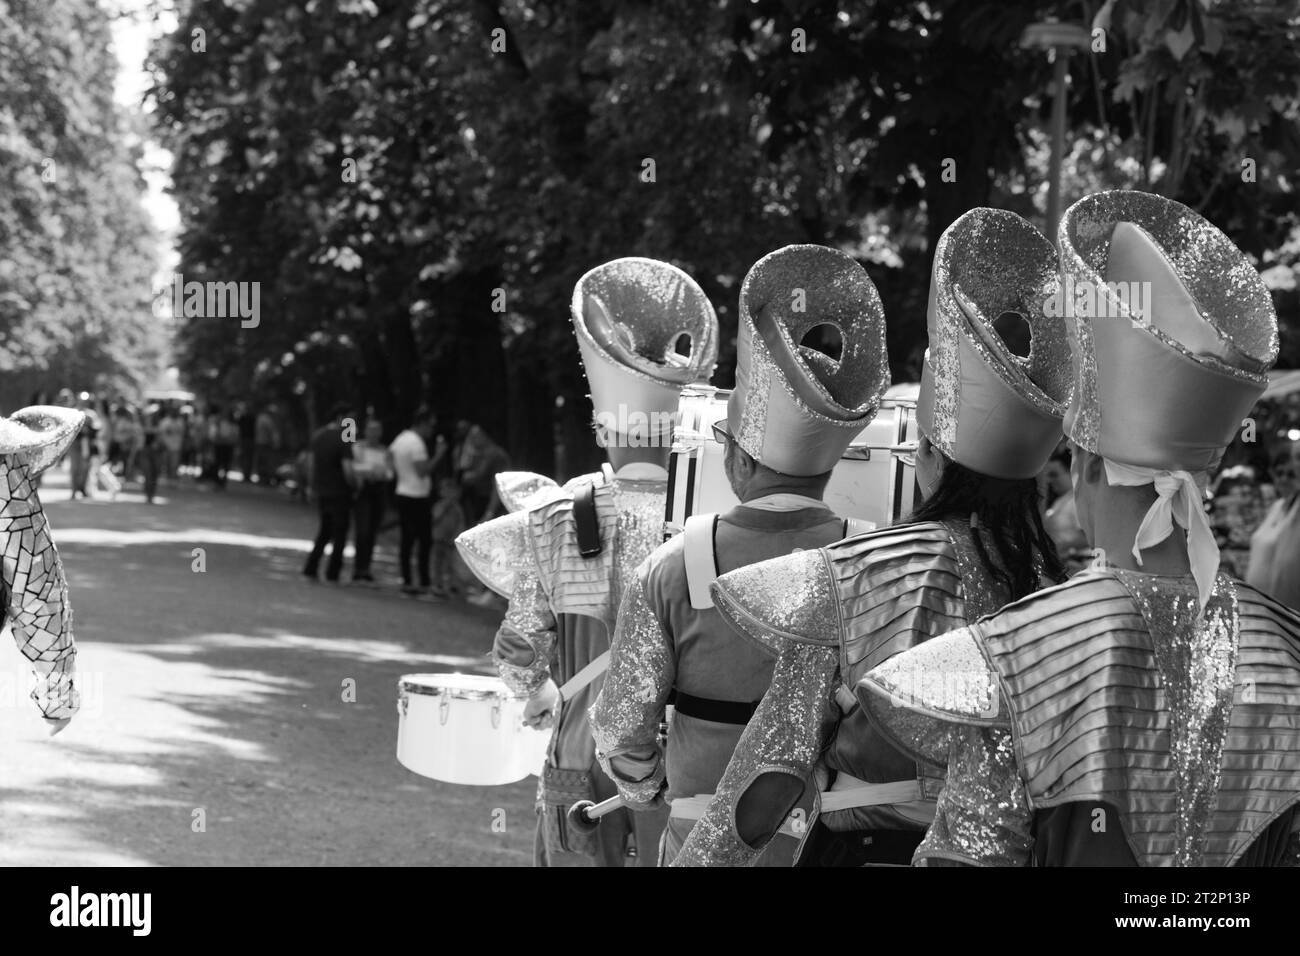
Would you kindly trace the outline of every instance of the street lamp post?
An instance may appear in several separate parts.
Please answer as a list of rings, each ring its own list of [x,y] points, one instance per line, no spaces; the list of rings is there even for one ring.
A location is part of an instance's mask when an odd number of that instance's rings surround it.
[[[1027,49],[1045,49],[1054,68],[1054,95],[1051,124],[1051,145],[1049,163],[1049,192],[1047,212],[1048,236],[1054,244],[1057,240],[1057,230],[1061,216],[1061,172],[1063,155],[1065,148],[1066,100],[1068,81],[1068,57],[1073,50],[1088,48],[1091,37],[1089,31],[1078,25],[1050,21],[1029,25],[1021,36],[1020,47]]]

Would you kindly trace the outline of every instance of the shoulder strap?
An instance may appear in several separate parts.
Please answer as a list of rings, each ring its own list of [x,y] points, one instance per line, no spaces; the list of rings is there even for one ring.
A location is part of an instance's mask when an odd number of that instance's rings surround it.
[[[849,517],[844,520],[844,537],[849,537],[875,530],[877,526],[875,522],[865,519]]]
[[[580,485],[574,492],[573,509],[579,552],[583,558],[594,558],[602,552],[602,545],[596,506],[594,498],[595,490],[594,483],[587,482]]]
[[[708,587],[718,578],[714,539],[714,535],[718,516],[714,514],[691,515],[685,520],[683,547],[688,588],[692,608],[700,611],[714,606]]]

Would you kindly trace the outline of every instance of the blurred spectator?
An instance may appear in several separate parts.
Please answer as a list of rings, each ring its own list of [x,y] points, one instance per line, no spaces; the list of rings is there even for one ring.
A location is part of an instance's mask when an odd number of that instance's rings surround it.
[[[239,442],[239,467],[242,473],[244,483],[253,482],[256,441],[256,418],[249,407],[245,404],[241,404],[238,408],[238,412],[235,422],[237,426]]]
[[[143,425],[140,455],[140,465],[143,477],[143,488],[147,504],[153,504],[156,495],[159,475],[163,468],[166,453],[159,435],[160,413],[155,409],[148,413]]]
[[[480,426],[470,424],[462,420],[457,427],[457,433],[462,436],[456,459],[455,473],[460,483],[464,514],[467,523],[474,524],[482,522],[493,515],[495,475],[509,468],[509,459],[503,448],[495,443]]]
[[[119,409],[117,426],[115,430],[124,480],[132,480],[139,463],[139,458],[143,442],[143,427],[139,419],[139,413],[133,406],[125,405]]]
[[[457,588],[454,569],[455,553],[454,539],[466,528],[462,507],[460,487],[454,478],[444,477],[438,483],[438,497],[433,509],[433,592],[435,596],[446,597]]]
[[[70,449],[71,489],[71,498],[75,499],[79,493],[84,497],[90,497],[91,476],[98,465],[98,454],[97,443],[101,425],[100,419],[93,406],[91,394],[83,391],[78,394],[75,407],[85,412],[85,421]]]
[[[169,406],[163,412],[157,427],[157,435],[162,447],[162,462],[161,475],[169,480],[175,480],[180,465],[185,425]]]
[[[255,455],[252,467],[260,483],[268,483],[274,473],[274,456],[280,445],[280,435],[276,422],[269,409],[263,408],[257,415],[255,421]]]
[[[1251,554],[1246,578],[1247,582],[1292,608],[1300,610],[1300,443],[1295,443],[1277,455],[1271,470],[1277,497],[1251,538]]]
[[[219,489],[225,489],[228,474],[234,459],[237,444],[240,437],[239,428],[230,413],[224,413],[219,406],[213,406],[209,416],[209,435],[212,451],[212,467],[211,472],[215,486]]]
[[[312,550],[302,572],[312,580],[317,580],[319,564],[327,543],[333,542],[326,569],[325,577],[328,582],[337,582],[341,572],[349,525],[352,487],[354,483],[352,443],[345,441],[342,434],[342,420],[349,412],[347,404],[339,404],[332,410],[330,421],[320,428],[311,439],[312,490],[318,506],[319,526]]]
[[[1047,506],[1043,519],[1044,527],[1052,539],[1068,574],[1075,574],[1091,562],[1091,550],[1079,522],[1070,472],[1071,454],[1066,443],[1062,442],[1052,456],[1040,477]]]
[[[400,539],[399,552],[404,594],[422,593],[430,587],[430,556],[432,545],[432,474],[447,454],[446,440],[439,435],[432,454],[428,448],[436,432],[437,418],[431,411],[423,410],[417,413],[412,427],[399,433],[389,447],[397,480],[394,499],[400,521]],[[414,551],[417,561],[416,572],[419,582],[417,586],[410,566]]]
[[[370,566],[377,534],[382,522],[388,487],[394,476],[391,453],[382,443],[382,423],[372,417],[367,422],[363,437],[353,450],[354,470],[358,486],[354,505],[356,521],[356,549],[352,580],[358,582],[373,582]]]

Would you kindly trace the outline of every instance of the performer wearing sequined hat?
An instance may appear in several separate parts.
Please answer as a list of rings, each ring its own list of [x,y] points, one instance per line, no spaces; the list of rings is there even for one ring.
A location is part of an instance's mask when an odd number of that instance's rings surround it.
[[[1300,616],[1218,570],[1219,555],[1202,506],[1207,477],[1263,389],[1279,344],[1270,294],[1247,259],[1218,229],[1179,203],[1141,192],[1116,191],[1090,196],[1069,209],[1059,228],[1065,316],[1071,332],[1075,385],[1066,423],[1080,524],[1104,563],[976,623],[922,645],[870,671],[856,693],[878,728],[920,758],[947,767],[947,785],[916,861],[927,864],[1020,865],[1270,865],[1300,863],[1300,664]]]
[[[625,810],[604,817],[593,833],[569,828],[565,812],[576,801],[614,796],[615,788],[597,766],[586,712],[601,683],[617,606],[631,571],[662,541],[671,430],[681,387],[709,378],[717,356],[717,319],[705,294],[687,274],[665,262],[625,257],[594,268],[577,282],[572,301],[572,319],[593,401],[596,437],[610,459],[604,471],[558,487],[553,482],[515,473],[502,480],[503,501],[521,509],[465,532],[455,542],[468,565],[484,583],[510,599],[509,607],[492,652],[502,678],[515,692],[530,695],[525,717],[536,726],[555,723],[551,751],[539,785],[536,864],[623,866],[633,845],[638,865],[652,865],[664,815],[629,815]]]
[[[1059,441],[1069,378],[1069,349],[1062,323],[1045,315],[1042,304],[1057,286],[1055,249],[1033,226],[1010,212],[977,208],[953,222],[936,247],[928,314],[929,343],[918,401],[917,479],[925,501],[906,523],[722,575],[713,593],[720,611],[739,631],[779,655],[774,681],[739,745],[711,806],[679,858],[681,865],[750,865],[777,831],[806,782],[830,788],[821,794],[800,865],[906,864],[930,821],[943,774],[919,765],[872,732],[848,689],[872,666],[909,647],[966,623],[1040,587],[1040,575],[1059,576],[1060,566],[1040,521],[1035,478]],[[1028,356],[1016,355],[1002,336],[1022,346],[1028,332]]]
[[[823,246],[784,247],[754,264],[741,287],[736,387],[728,401],[727,426],[719,426],[727,477],[741,503],[723,514],[690,517],[682,534],[662,546],[640,567],[620,609],[609,674],[591,715],[600,760],[630,806],[643,810],[669,802],[671,813],[663,843],[662,861],[671,862],[715,787],[755,705],[770,681],[773,661],[765,651],[736,636],[712,606],[708,588],[719,573],[800,548],[815,548],[843,537],[849,529],[822,501],[827,479],[852,439],[873,419],[888,381],[883,315],[877,292],[862,268],[849,256]],[[820,326],[833,326],[842,342],[838,360],[803,343]],[[656,735],[675,687],[674,711],[665,756]],[[793,833],[768,858],[777,865],[795,852],[803,833]]]

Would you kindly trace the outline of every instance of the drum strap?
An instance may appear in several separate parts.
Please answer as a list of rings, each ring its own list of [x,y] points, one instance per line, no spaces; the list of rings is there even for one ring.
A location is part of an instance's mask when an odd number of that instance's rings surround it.
[[[819,792],[820,812],[825,813],[872,806],[886,806],[931,803],[922,796],[919,785],[914,779],[880,784],[868,784],[857,780],[852,788]],[[709,793],[677,798],[671,801],[670,817],[693,821],[701,819],[715,795]],[[782,831],[796,836],[783,826]]]
[[[576,528],[577,541],[580,555],[588,559],[600,555],[602,548],[597,511],[594,497],[595,488],[593,483],[583,483],[574,493],[573,511]]]
[[[686,574],[691,607],[697,610],[704,610],[714,606],[709,589],[718,576],[715,548],[715,535],[718,516],[714,514],[691,515],[685,520],[683,545]]]
[[[574,696],[607,670],[610,658],[610,651],[607,650],[585,666],[559,688],[561,700],[566,701],[571,700]]]

